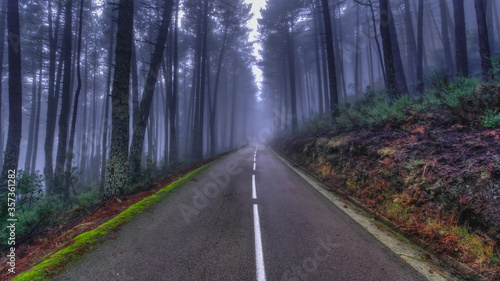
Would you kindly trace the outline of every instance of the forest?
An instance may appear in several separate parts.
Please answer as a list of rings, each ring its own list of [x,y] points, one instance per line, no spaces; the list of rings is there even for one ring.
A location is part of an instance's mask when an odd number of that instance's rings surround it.
[[[282,152],[327,178],[331,175],[309,159],[337,151],[318,145],[321,137],[370,132],[375,135],[349,136],[349,142],[339,141],[339,154],[350,152],[352,160],[329,160],[329,170],[345,165],[340,181],[358,186],[360,175],[349,179],[345,167],[355,169],[370,147],[361,149],[350,141],[355,138],[366,145],[388,139],[397,143],[394,136],[376,135],[380,132],[402,132],[413,135],[404,145],[412,148],[423,142],[419,134],[427,136],[433,127],[488,135],[493,140],[486,145],[488,154],[483,164],[491,168],[482,174],[483,184],[492,188],[488,198],[473,206],[475,195],[461,207],[449,207],[456,212],[457,223],[464,226],[472,216],[479,226],[471,228],[497,233],[495,240],[500,229],[498,210],[500,164],[494,143],[498,141],[500,122],[500,2],[493,0],[127,0],[42,0],[4,0],[0,5],[0,112],[1,225],[5,229],[9,199],[16,199],[17,235],[19,240],[27,241],[57,225],[78,220],[105,205],[160,181],[176,176],[190,167],[252,143],[269,141]],[[373,151],[386,166],[399,165],[397,148],[387,152]],[[477,265],[478,271],[489,275],[500,267],[498,254],[492,254],[489,265]],[[415,198],[431,193],[430,188],[419,187]],[[449,143],[456,137],[440,139],[436,133],[436,142]],[[305,158],[303,152],[312,147],[318,150]],[[434,199],[446,205],[462,195],[451,199]],[[0,234],[4,246],[9,233]],[[372,206],[382,206],[369,195]]]

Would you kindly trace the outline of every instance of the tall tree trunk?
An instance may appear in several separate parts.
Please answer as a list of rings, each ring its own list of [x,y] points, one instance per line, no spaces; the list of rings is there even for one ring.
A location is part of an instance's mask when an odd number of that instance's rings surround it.
[[[423,49],[424,45],[423,38],[423,19],[424,9],[423,0],[419,0],[418,13],[418,18],[417,22],[418,28],[418,40],[417,53],[418,51],[417,60],[417,91],[422,95],[424,90],[423,71]]]
[[[325,28],[326,44],[327,51],[328,71],[329,76],[328,78],[329,82],[330,108],[329,108],[332,120],[333,121],[337,111],[338,101],[338,96],[335,65],[335,59],[333,45],[332,32],[330,16],[328,0],[322,0],[323,12],[324,24]]]
[[[33,68],[33,75],[31,104],[30,115],[28,138],[26,153],[25,158],[24,172],[29,175],[31,174],[30,167],[31,163],[32,151],[33,147],[34,129],[35,123],[36,107],[37,85],[37,70]]]
[[[212,103],[210,105],[211,109],[210,120],[210,134],[211,138],[210,145],[210,156],[214,156],[216,152],[216,129],[215,127],[217,123],[217,104],[219,83],[220,75],[222,67],[222,63],[226,47],[226,42],[229,22],[225,24],[224,30],[223,39],[220,53],[217,65],[213,99]]]
[[[489,81],[491,78],[491,71],[492,67],[489,40],[489,36],[486,19],[484,1],[482,0],[475,0],[475,5],[476,15],[478,30],[478,37],[481,60],[482,77],[485,82]]]
[[[396,78],[399,90],[401,95],[403,94],[407,94],[408,90],[405,73],[402,61],[400,50],[395,23],[392,12],[389,0],[386,0],[388,8],[387,10],[389,14],[389,22],[388,20],[389,28],[389,32],[391,43],[392,50],[393,54],[393,58],[394,66],[396,74]]]
[[[494,20],[493,15],[494,17],[494,11],[495,7],[493,2],[497,1],[495,0],[484,0],[483,7],[484,5],[484,10],[486,14],[487,29],[489,44],[490,50],[490,54],[494,54],[495,52],[495,47],[494,24]]]
[[[465,77],[469,75],[468,61],[466,33],[466,27],[464,11],[464,0],[453,0],[454,13],[455,23],[455,34],[456,42],[455,40],[456,50],[456,60],[457,76]]]
[[[199,43],[201,43],[201,49],[199,68],[198,73],[199,71],[200,78],[198,81],[199,86],[197,90],[197,98],[195,106],[195,112],[193,142],[193,156],[194,160],[199,161],[203,160],[203,151],[204,125],[204,111],[205,107],[204,102],[205,95],[206,75],[207,48],[208,24],[208,0],[204,0],[203,3],[204,8],[200,10],[200,17],[202,18],[202,22],[199,36],[201,40]]]
[[[173,39],[172,35],[168,42],[167,50],[168,54],[163,61],[162,66],[162,72],[165,82],[165,91],[163,88],[163,83],[164,82],[160,81],[160,93],[165,93],[165,97],[160,94],[161,99],[160,103],[163,104],[164,114],[164,139],[165,137],[164,145],[165,143],[164,151],[164,155],[163,159],[165,167],[169,165],[169,148],[168,144],[169,140],[169,132],[170,134],[169,125],[170,124],[169,117],[169,108],[171,103],[170,99],[172,95],[172,87],[171,85],[173,81],[172,74],[172,61],[173,51],[171,47],[173,43]]]
[[[0,12],[0,112],[2,112],[2,81],[1,77],[3,77],[3,62],[4,52],[5,34],[6,36],[5,30],[5,26],[7,11],[7,1],[2,1]],[[0,113],[0,170],[2,170],[4,160],[3,141],[2,118]]]
[[[111,85],[112,67],[113,57],[114,39],[115,21],[111,18],[110,35],[110,42],[108,52],[108,59],[107,66],[108,64],[106,83],[106,90],[104,110],[103,109],[104,116],[102,140],[101,165],[101,171],[99,185],[99,192],[103,198],[106,196],[105,189],[106,176],[107,166],[107,142],[108,138],[109,116],[110,93]],[[129,3],[126,3],[122,5],[121,4],[122,10],[125,9],[124,14],[130,7]],[[116,45],[116,49],[118,49],[118,42]],[[118,38],[118,31],[117,36]],[[128,152],[128,146],[127,149]]]
[[[179,6],[179,2],[177,2],[176,7],[174,29],[173,52],[173,82],[172,95],[170,101],[170,107],[168,111],[170,116],[169,118],[170,124],[170,140],[169,159],[169,163],[175,165],[178,161],[178,138],[176,130],[178,117],[177,109],[178,107],[178,74],[179,70],[178,55],[178,16],[180,7]]]
[[[321,35],[319,32],[319,23],[320,25],[319,18],[320,14],[319,7],[319,1],[316,1],[317,5],[312,5],[313,18],[314,24],[314,49],[316,64],[315,62],[316,68],[317,89],[318,99],[318,112],[320,115],[324,115],[324,104],[322,84],[321,73],[321,62],[319,50],[321,43]]]
[[[74,156],[74,145],[76,125],[79,98],[82,86],[81,71],[81,56],[82,34],[83,12],[83,8],[84,0],[81,0],[80,6],[78,39],[77,46],[77,64],[76,68],[77,74],[77,87],[73,101],[73,107],[70,134],[68,149],[66,164],[66,169],[64,183],[64,187],[67,191],[70,189],[72,164]]]
[[[294,46],[293,31],[293,26],[291,33],[289,28],[287,26],[286,31],[286,42],[287,54],[289,73],[290,92],[291,98],[291,116],[292,120],[291,126],[292,130],[292,134],[296,134],[298,132],[297,99],[296,81],[295,64]]]
[[[370,86],[372,90],[374,86],[374,63],[372,45],[372,41],[369,23],[369,18],[367,13],[366,15],[366,24],[368,47],[366,51],[367,51],[368,63],[369,76],[370,80]]]
[[[54,181],[56,192],[60,192],[64,197],[66,203],[70,203],[70,200],[68,190],[63,189],[63,176],[66,158],[67,146],[69,113],[70,109],[71,91],[71,73],[72,63],[71,59],[72,47],[72,0],[68,0],[65,9],[65,21],[63,35],[63,39],[61,51],[61,55],[64,66],[62,93],[61,108],[61,112],[59,118],[59,132],[55,170]]]
[[[236,104],[238,93],[238,59],[236,53],[233,58],[233,83],[232,87],[233,87],[231,103],[231,114],[230,123],[231,121],[229,133],[230,135],[230,149],[234,149],[235,145],[235,141],[236,125],[235,117],[236,117],[235,111],[236,113]]]
[[[409,0],[404,0],[405,12],[405,18],[404,16],[405,23],[407,43],[408,72],[409,82],[412,83],[415,81],[416,74],[415,73],[416,69],[417,53],[417,44],[415,38],[412,17],[411,9],[410,5]]]
[[[454,73],[454,67],[452,58],[452,54],[450,41],[448,29],[448,22],[447,11],[446,0],[439,0],[440,12],[441,22],[441,26],[443,45],[443,50],[444,50],[446,66],[447,74],[449,78],[453,78],[455,74]]]
[[[379,0],[380,4],[380,12],[381,16],[380,23],[380,29],[382,40],[384,56],[384,62],[386,74],[386,85],[387,91],[390,97],[394,99],[400,97],[401,93],[397,83],[393,55],[393,51],[390,28],[389,27],[389,22],[393,19],[389,10],[388,0]]]
[[[88,76],[89,72],[88,53],[88,45],[86,42],[85,54],[84,85],[83,91],[84,93],[83,107],[82,130],[82,134],[80,152],[81,156],[80,161],[80,169],[85,170],[87,169],[88,145],[89,144],[88,137],[89,126],[88,125]],[[86,185],[87,181],[88,177],[88,173],[81,174],[81,178]]]
[[[32,161],[31,166],[32,174],[37,171],[36,170],[36,165],[38,146],[38,142],[40,122],[41,104],[42,81],[43,69],[43,53],[40,49],[39,66],[39,73],[37,97],[36,110],[35,124],[34,141],[33,146]]]
[[[19,4],[17,0],[8,0],[7,5],[8,47],[9,93],[9,121],[7,143],[4,157],[4,161],[1,176],[1,182],[5,183],[11,174],[12,176],[12,170],[17,170],[18,166],[19,154],[21,138],[22,118],[22,87],[21,64],[21,52],[19,18]],[[0,188],[0,195],[7,192],[6,184],[2,184]]]
[[[327,63],[326,46],[327,45],[323,45],[323,35],[325,34],[324,27],[325,27],[324,23],[324,21],[322,25],[321,18],[321,13],[320,0],[316,0],[317,2],[318,8],[318,24],[319,30],[318,39],[321,44],[320,43],[321,59],[322,75],[323,89],[324,93],[323,95],[324,105],[323,112],[327,111],[329,110],[325,107],[329,107],[329,100],[328,96],[329,90],[329,84]]]
[[[138,81],[137,64],[136,49],[135,44],[132,44],[131,70],[132,78],[132,124],[136,124],[135,123],[137,119],[139,108],[139,86]]]
[[[130,153],[128,158],[129,172],[129,179],[132,183],[136,181],[141,169],[141,156],[143,151],[145,132],[148,120],[153,96],[155,89],[159,68],[161,64],[164,52],[165,45],[168,34],[168,26],[170,22],[173,3],[173,0],[166,0],[165,2],[161,25],[159,31],[153,54],[152,53],[150,68],[148,72],[139,108],[138,117],[134,125],[132,141],[130,148]]]
[[[356,26],[355,53],[354,75],[355,83],[354,81],[355,96],[359,94],[361,94],[360,85],[360,53],[359,46],[360,38],[360,34],[359,34],[361,29],[360,26],[360,8],[359,4],[356,9]]]
[[[44,174],[46,181],[46,192],[48,196],[53,195],[54,191],[53,172],[53,153],[56,124],[59,99],[59,90],[56,86],[56,54],[58,46],[58,42],[60,21],[60,17],[62,10],[61,4],[58,6],[58,10],[55,22],[55,31],[53,31],[52,8],[52,1],[49,0],[49,8],[48,6],[49,16],[48,20],[49,24],[49,68],[48,91],[46,126],[46,131],[44,145],[45,159],[44,170]],[[58,79],[60,76],[62,63],[58,68]]]
[[[380,43],[378,39],[378,34],[376,26],[376,22],[375,13],[372,0],[370,0],[369,4],[371,15],[371,17],[373,24],[374,38],[376,43],[378,56],[379,58],[380,66],[382,73],[383,78],[385,83],[387,83],[386,71],[385,68],[384,63],[384,59],[382,55],[382,50],[383,46],[381,49]]]
[[[121,195],[124,191],[128,180],[127,168],[129,136],[129,86],[131,66],[131,62],[133,38],[133,20],[134,0],[121,0],[118,18],[118,25],[116,41],[113,87],[111,94],[112,102],[112,120],[111,143],[108,163],[106,164],[105,187],[104,196],[108,197],[117,195]]]
[[[344,71],[344,63],[343,56],[342,39],[343,37],[342,32],[342,23],[340,14],[340,10],[335,5],[333,15],[335,15],[331,18],[332,26],[332,34],[333,38],[332,38],[334,46],[335,63],[336,67],[336,80],[341,82],[337,84],[337,92],[339,97],[342,97],[342,101],[344,101],[347,90],[346,89],[346,85]],[[337,11],[338,9],[339,17],[337,22],[337,20]]]
[[[497,40],[500,40],[500,21],[498,9],[498,1],[494,0],[493,0],[489,2],[493,3],[492,4],[492,7],[493,13],[495,20],[496,34]],[[494,38],[493,41],[494,42],[495,42]]]

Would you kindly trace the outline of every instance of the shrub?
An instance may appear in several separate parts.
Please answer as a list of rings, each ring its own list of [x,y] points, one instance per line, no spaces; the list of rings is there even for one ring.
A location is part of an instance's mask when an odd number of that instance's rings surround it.
[[[35,174],[29,175],[20,169],[17,174],[16,191],[17,195],[16,206],[16,215],[17,219],[16,228],[16,233],[18,241],[25,237],[30,235],[50,226],[57,221],[60,210],[62,210],[62,204],[61,200],[54,198],[48,198],[43,196],[43,178],[37,171]],[[7,243],[7,232],[3,230],[0,234],[0,240],[2,245]],[[2,229],[5,229],[6,222],[2,222]]]
[[[76,203],[80,206],[91,206],[97,204],[101,201],[99,193],[97,189],[93,189],[93,190],[86,192],[81,193],[81,194],[76,197]]]
[[[310,119],[306,120],[305,121],[302,126],[301,125],[300,131],[305,132],[314,132],[327,131],[332,129],[332,126],[330,116],[325,114],[326,115],[319,115]]]
[[[500,54],[493,57],[492,58],[492,68],[491,73],[494,79],[494,81],[499,82],[500,82]]]
[[[487,128],[491,128],[498,127],[500,124],[500,113],[496,110],[487,109],[484,114],[485,115],[481,117],[481,123],[483,127]]]
[[[337,126],[341,128],[366,127],[370,127],[379,126],[391,121],[402,121],[406,119],[412,108],[413,102],[409,96],[404,96],[392,102],[387,95],[383,92],[376,93],[369,91],[365,96],[364,100],[351,107],[345,106],[339,106],[339,116],[336,120]]]
[[[475,92],[479,84],[477,80],[473,78],[468,78],[458,77],[451,83],[443,82],[439,83],[439,82],[434,83],[435,85],[424,96],[424,102],[437,107],[444,107],[450,109],[456,109],[465,104],[474,100],[475,96]]]

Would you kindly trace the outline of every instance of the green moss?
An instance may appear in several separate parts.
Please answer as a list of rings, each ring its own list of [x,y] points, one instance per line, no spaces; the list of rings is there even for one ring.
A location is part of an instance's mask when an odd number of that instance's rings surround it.
[[[170,194],[172,190],[183,185],[207,169],[212,164],[207,164],[189,173],[183,177],[163,188],[154,194],[142,200],[131,206],[115,217],[91,231],[81,234],[74,238],[73,244],[53,254],[47,259],[41,263],[27,271],[17,276],[12,280],[45,280],[61,272],[63,266],[71,261],[75,260],[80,257],[90,249],[98,240],[106,235],[119,226],[130,221],[147,208],[152,206],[159,202]]]

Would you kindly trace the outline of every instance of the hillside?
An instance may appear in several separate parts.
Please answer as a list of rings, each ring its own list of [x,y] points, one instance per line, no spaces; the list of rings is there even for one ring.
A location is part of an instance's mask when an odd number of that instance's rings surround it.
[[[479,89],[472,95],[470,107],[462,106],[460,110],[453,108],[438,111],[430,109],[418,110],[419,105],[409,105],[399,118],[390,117],[373,126],[354,126],[326,131],[306,132],[294,137],[283,138],[273,143],[277,150],[291,160],[319,177],[332,188],[354,198],[370,209],[393,222],[403,233],[424,240],[437,252],[449,255],[492,280],[499,280],[500,266],[499,244],[500,238],[500,149],[498,143],[500,136],[500,128],[488,128],[487,124],[473,121],[486,120],[472,105],[482,97],[485,90]],[[349,109],[349,114],[364,111],[363,106]],[[487,95],[492,98],[498,94]]]

